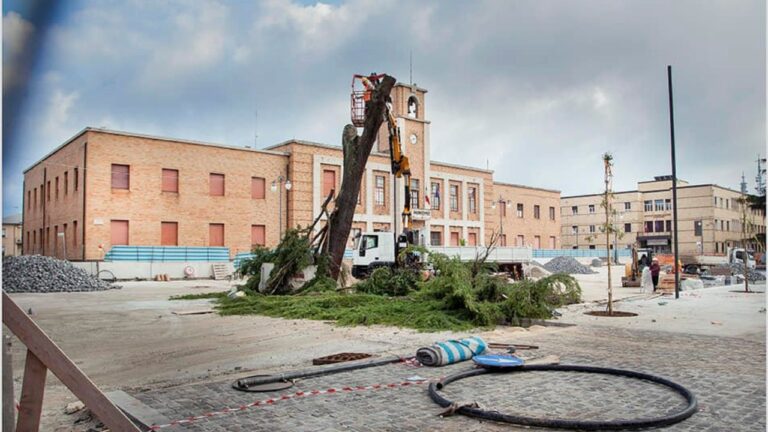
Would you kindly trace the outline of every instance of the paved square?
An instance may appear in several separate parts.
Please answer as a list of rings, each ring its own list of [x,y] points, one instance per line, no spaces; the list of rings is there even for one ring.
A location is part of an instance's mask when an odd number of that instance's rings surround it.
[[[162,430],[227,431],[410,431],[437,430],[454,431],[523,430],[518,426],[480,421],[459,415],[443,418],[437,416],[442,410],[428,397],[426,384],[295,397],[279,401],[281,395],[324,389],[399,383],[414,375],[432,379],[472,368],[473,364],[469,362],[442,368],[417,368],[396,364],[299,381],[292,389],[271,393],[245,393],[232,390],[230,381],[182,386],[139,393],[135,397],[173,419],[182,419],[273,398],[278,400],[231,413],[216,415],[187,424],[171,426]],[[525,352],[537,356],[551,354],[560,355],[562,363],[625,368],[667,377],[692,390],[699,400],[699,411],[690,418],[666,429],[672,431],[765,431],[765,345],[764,341],[653,331],[579,326],[541,334],[533,342],[542,349]],[[554,372],[533,372],[522,374],[485,375],[456,382],[446,387],[445,394],[451,400],[466,402],[476,401],[484,408],[511,414],[591,420],[659,416],[685,407],[685,400],[670,390],[648,382],[602,375]]]

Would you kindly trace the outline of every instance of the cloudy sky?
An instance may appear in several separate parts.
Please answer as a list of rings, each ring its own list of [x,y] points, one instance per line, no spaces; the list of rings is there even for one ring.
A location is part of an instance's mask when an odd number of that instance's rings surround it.
[[[678,176],[693,183],[714,183],[738,190],[743,170],[753,190],[757,156],[766,152],[766,13],[764,1],[605,0],[557,1],[440,1],[370,0],[318,3],[308,1],[268,0],[259,2],[114,0],[53,2],[58,7],[34,8],[34,1],[5,1],[3,7],[3,211],[7,214],[21,211],[23,170],[84,127],[90,126],[242,146],[254,144],[263,147],[293,138],[339,145],[342,127],[349,122],[348,93],[352,73],[386,72],[408,83],[410,52],[413,58],[413,82],[429,90],[425,107],[431,128],[432,159],[494,169],[496,180],[561,190],[564,195],[598,193],[602,184],[601,153],[612,152],[615,159],[615,187],[619,190],[635,189],[636,182],[671,173],[666,65],[673,65]]]

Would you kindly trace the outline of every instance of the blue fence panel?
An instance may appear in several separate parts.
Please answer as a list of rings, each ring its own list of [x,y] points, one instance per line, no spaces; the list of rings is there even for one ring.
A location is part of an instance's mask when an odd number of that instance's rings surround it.
[[[605,257],[607,252],[606,249],[533,249],[533,258],[551,258],[563,256],[578,258]],[[631,256],[631,249],[618,249],[618,256],[623,257],[627,257]],[[614,256],[615,250],[610,251],[611,256]]]
[[[163,246],[114,246],[110,250],[104,257],[105,261],[135,261],[140,262],[205,261],[214,261],[225,262],[230,260],[229,255],[229,249],[225,247],[197,247]]]
[[[250,253],[237,253],[234,258],[233,263],[235,269],[237,270],[242,262],[244,260],[253,258],[254,255]],[[344,255],[344,259],[353,259],[353,249],[345,249]]]

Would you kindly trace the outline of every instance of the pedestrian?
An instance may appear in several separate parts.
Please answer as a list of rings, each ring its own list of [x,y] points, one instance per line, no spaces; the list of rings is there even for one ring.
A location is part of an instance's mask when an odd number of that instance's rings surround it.
[[[658,284],[660,269],[658,258],[654,257],[652,260],[650,267],[651,274],[654,292],[655,292]]]

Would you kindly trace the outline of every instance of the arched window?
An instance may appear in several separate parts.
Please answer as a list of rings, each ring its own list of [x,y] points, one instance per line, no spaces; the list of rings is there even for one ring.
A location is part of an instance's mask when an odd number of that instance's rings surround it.
[[[419,117],[418,116],[418,99],[414,96],[410,96],[408,100],[408,117],[415,118]]]

